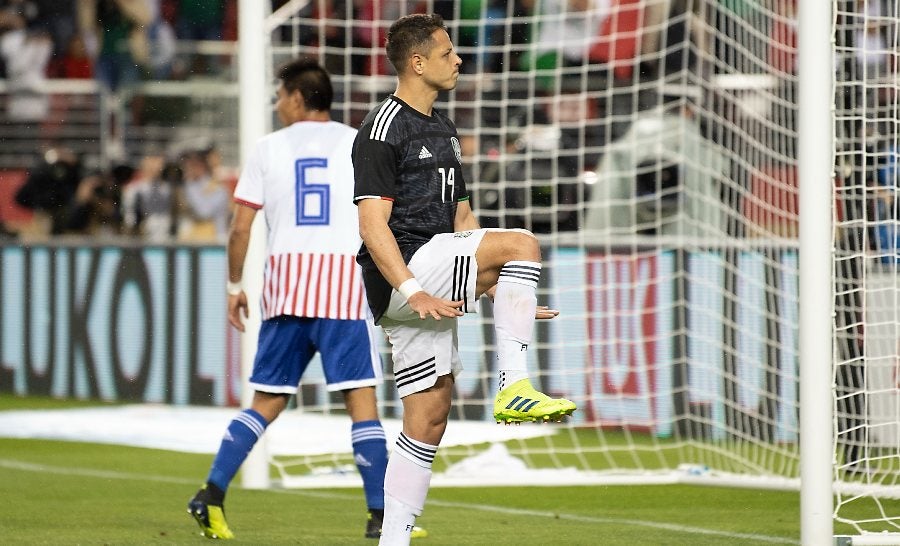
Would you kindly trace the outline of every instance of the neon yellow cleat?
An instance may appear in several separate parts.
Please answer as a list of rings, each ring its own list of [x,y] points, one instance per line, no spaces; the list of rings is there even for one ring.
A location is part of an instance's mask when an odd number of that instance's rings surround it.
[[[418,526],[414,526],[412,530],[410,535],[412,539],[421,538],[428,538],[428,531],[423,528]]]
[[[576,409],[576,405],[572,401],[562,398],[554,399],[534,389],[527,377],[508,386],[499,392],[494,404],[494,417],[498,423],[510,424],[508,423],[561,421],[564,416],[571,415]]]
[[[188,503],[188,512],[197,522],[201,529],[201,535],[213,539],[233,539],[234,535],[228,526],[225,518],[223,506],[210,505],[202,501],[196,496]]]

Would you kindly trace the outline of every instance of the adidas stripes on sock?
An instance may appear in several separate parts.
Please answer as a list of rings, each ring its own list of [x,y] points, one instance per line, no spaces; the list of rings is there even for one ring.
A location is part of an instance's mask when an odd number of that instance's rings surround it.
[[[226,430],[206,481],[212,483],[225,492],[242,464],[259,438],[264,432],[268,424],[260,414],[251,409],[246,409],[237,415],[232,421]]]
[[[362,478],[367,505],[370,510],[384,509],[384,479],[387,463],[387,453],[385,432],[379,420],[353,422],[351,429],[351,439],[355,463]]]
[[[536,291],[541,271],[541,263],[526,261],[510,261],[502,267],[499,276],[493,304],[495,329],[497,344],[497,354],[500,389],[528,377],[527,364],[528,347],[532,339],[537,304]]]

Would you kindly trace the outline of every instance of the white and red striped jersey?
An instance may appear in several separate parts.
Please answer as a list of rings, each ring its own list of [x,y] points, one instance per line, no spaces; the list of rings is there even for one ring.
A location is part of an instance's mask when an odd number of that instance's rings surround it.
[[[260,140],[242,172],[234,193],[234,201],[263,211],[268,229],[267,252],[261,301],[262,319],[285,315],[317,318],[362,319],[369,313],[359,267],[354,260],[360,245],[357,208],[353,203],[354,181],[351,152],[356,130],[337,122],[308,122],[299,122],[270,134]]]

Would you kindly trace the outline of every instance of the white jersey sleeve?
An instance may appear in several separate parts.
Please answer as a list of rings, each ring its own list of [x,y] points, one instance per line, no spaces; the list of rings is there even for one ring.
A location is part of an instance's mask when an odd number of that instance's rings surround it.
[[[234,200],[239,203],[246,205],[258,210],[264,205],[263,201],[264,167],[261,162],[264,158],[263,150],[265,141],[261,140],[254,149],[243,168],[237,184],[234,191]]]

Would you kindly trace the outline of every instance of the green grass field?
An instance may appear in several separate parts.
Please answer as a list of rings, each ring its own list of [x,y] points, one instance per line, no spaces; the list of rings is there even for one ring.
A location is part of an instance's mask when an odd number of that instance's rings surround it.
[[[799,540],[799,493],[677,485],[666,486],[503,487],[499,488],[433,488],[420,523],[432,536],[413,543],[423,545],[464,545],[577,544],[631,545],[796,544]],[[7,544],[203,544],[195,524],[185,511],[186,502],[206,476],[211,456],[118,446],[38,440],[0,439],[0,542]],[[243,490],[236,485],[229,491],[226,514],[240,544],[376,544],[374,540],[362,538],[365,510],[362,492],[354,489],[316,490]],[[72,403],[0,395],[0,410],[69,407]]]

